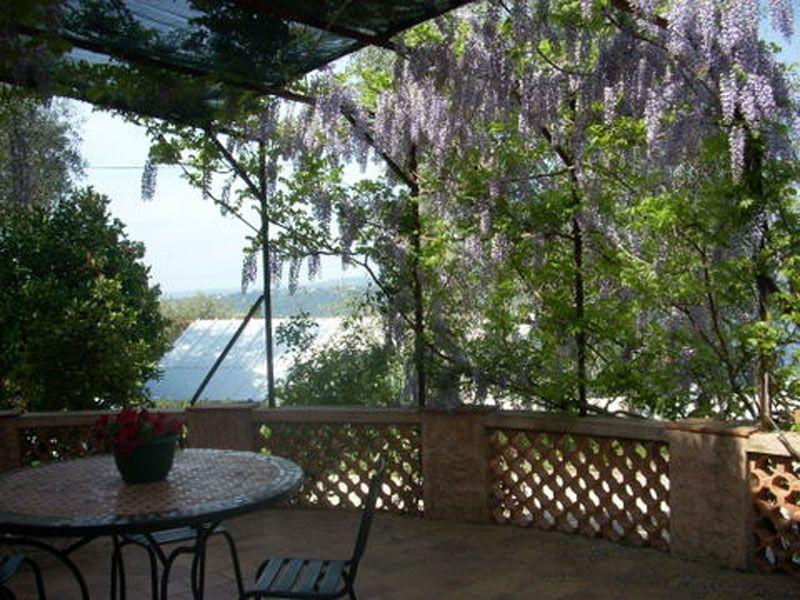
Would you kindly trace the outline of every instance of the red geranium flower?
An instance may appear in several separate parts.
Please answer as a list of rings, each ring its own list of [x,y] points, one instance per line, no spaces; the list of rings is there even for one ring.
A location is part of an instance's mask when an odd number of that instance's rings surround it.
[[[183,430],[183,423],[177,420],[171,419],[165,413],[152,413],[146,409],[125,408],[115,415],[103,414],[96,420],[92,428],[92,435],[103,442],[117,452],[124,453],[129,453],[142,444],[151,441],[167,437],[180,436]]]

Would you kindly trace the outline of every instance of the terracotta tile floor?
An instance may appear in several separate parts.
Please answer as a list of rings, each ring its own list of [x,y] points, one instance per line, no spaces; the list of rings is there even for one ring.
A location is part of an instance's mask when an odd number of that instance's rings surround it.
[[[581,600],[610,599],[781,599],[800,598],[800,580],[784,576],[742,573],[672,558],[666,553],[571,535],[502,526],[458,524],[388,515],[378,515],[357,583],[360,600],[454,600],[570,599]],[[227,525],[237,539],[247,581],[251,581],[256,566],[265,555],[340,556],[349,554],[357,515],[351,512],[274,509],[231,520]],[[235,585],[223,539],[217,538],[210,548],[206,592],[207,599],[234,599]],[[108,543],[96,542],[77,553],[76,560],[87,578],[93,598],[108,598]],[[141,549],[126,548],[129,598],[149,598],[148,564]],[[43,558],[49,598],[67,600],[78,597],[75,587],[62,568]],[[188,561],[180,562],[171,579],[171,598],[188,599]],[[25,574],[15,582],[14,590],[20,599],[34,598],[29,575]]]

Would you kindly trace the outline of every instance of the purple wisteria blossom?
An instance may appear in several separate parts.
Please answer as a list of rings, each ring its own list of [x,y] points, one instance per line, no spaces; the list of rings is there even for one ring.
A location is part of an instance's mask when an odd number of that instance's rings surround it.
[[[393,88],[380,95],[373,116],[359,110],[353,94],[331,79],[313,111],[316,130],[309,136],[315,145],[323,134],[342,157],[364,156],[363,142],[368,131],[377,147],[403,164],[411,147],[426,149],[426,161],[441,168],[441,178],[448,178],[447,153],[489,147],[488,124],[516,119],[522,134],[534,138],[545,132],[555,143],[580,148],[594,103],[603,106],[603,121],[609,126],[618,115],[637,116],[645,120],[651,160],[681,159],[716,126],[726,126],[732,150],[742,135],[766,133],[788,108],[785,75],[766,46],[758,38],[760,0],[676,0],[665,8],[651,0],[632,1],[627,21],[616,18],[613,9],[607,18],[617,31],[604,37],[593,35],[579,25],[554,25],[547,15],[550,3],[539,0],[490,1],[485,11],[474,10],[465,17],[470,33],[460,45],[455,43],[456,33],[441,19],[442,42],[414,46],[409,55],[398,58]],[[778,32],[789,36],[793,30],[792,8],[788,0],[770,0],[764,3]],[[561,55],[548,56],[546,50],[520,55],[520,47],[536,46],[543,40],[556,40]],[[343,138],[342,111],[357,116],[349,141]],[[580,17],[586,19],[596,17],[593,1],[580,1]],[[732,152],[734,174],[741,170],[739,153]],[[572,104],[576,110],[573,123],[563,117]],[[583,72],[574,65],[588,65]]]
[[[141,199],[144,201],[152,201],[155,195],[157,181],[158,167],[156,164],[148,160],[145,164],[143,169],[141,181]]]
[[[258,266],[257,253],[254,251],[249,251],[245,253],[242,265],[241,276],[241,289],[243,294],[248,290],[249,286],[255,282],[258,274]]]

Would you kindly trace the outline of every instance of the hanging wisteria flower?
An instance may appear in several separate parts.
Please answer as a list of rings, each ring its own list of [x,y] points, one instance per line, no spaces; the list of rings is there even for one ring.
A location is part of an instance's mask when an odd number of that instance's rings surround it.
[[[283,275],[283,266],[284,262],[282,258],[274,249],[270,249],[269,254],[269,260],[268,260],[270,271],[270,284],[277,287],[280,283]]]
[[[220,199],[222,203],[226,204],[226,205],[230,203],[230,196],[233,184],[236,178],[235,175],[228,178],[224,183],[220,193]]]
[[[307,258],[308,270],[308,276],[309,280],[315,279],[319,274],[321,266],[321,256],[317,253],[313,253]]]
[[[156,189],[158,169],[157,164],[149,160],[145,164],[142,174],[141,183],[141,197],[143,201],[150,201],[154,198]]]
[[[745,151],[746,139],[745,129],[741,126],[735,126],[731,129],[730,140],[731,170],[735,179],[738,180],[741,176],[743,169]]]
[[[212,182],[212,175],[211,170],[208,165],[203,165],[200,177],[200,185],[202,198],[205,200],[208,200],[212,198],[211,188]]]
[[[289,271],[288,290],[290,294],[294,294],[297,290],[299,286],[299,280],[302,263],[302,257],[297,257],[295,256],[290,258],[289,265]]]
[[[517,119],[522,134],[538,138],[544,131],[552,142],[580,148],[593,103],[602,103],[606,125],[621,113],[645,119],[650,160],[681,160],[715,125],[709,113],[718,110],[718,122],[731,126],[735,119],[744,119],[752,132],[769,129],[787,103],[785,77],[767,47],[759,39],[759,0],[677,0],[662,8],[652,0],[630,2],[629,21],[614,21],[612,8],[610,22],[617,30],[605,37],[593,36],[576,25],[571,35],[564,35],[569,26],[548,19],[547,3],[536,0],[490,1],[486,11],[473,11],[465,17],[470,29],[462,45],[455,43],[445,21],[440,24],[445,43],[418,44],[398,60],[393,88],[380,94],[373,119],[359,109],[352,92],[343,88],[330,72],[314,110],[314,144],[326,136],[334,151],[350,158],[364,151],[356,148],[368,130],[376,146],[403,165],[411,147],[426,148],[426,161],[441,168],[439,175],[445,181],[453,174],[446,161],[447,153],[489,147],[488,127],[483,125]],[[777,30],[787,36],[793,31],[791,5],[785,0],[769,0],[768,9]],[[567,61],[555,57],[519,55],[520,44],[555,39]],[[349,141],[343,138],[342,112],[357,116]],[[582,18],[594,17],[594,2],[580,0]],[[584,64],[591,55],[597,55],[595,66],[582,73],[569,65]],[[577,110],[574,124],[564,119],[564,110],[574,103]],[[664,118],[675,126],[661,129]],[[729,126],[731,146],[737,142]]]
[[[243,294],[248,290],[249,286],[255,282],[258,274],[258,261],[256,252],[251,250],[246,252],[244,256],[241,272],[241,288]]]

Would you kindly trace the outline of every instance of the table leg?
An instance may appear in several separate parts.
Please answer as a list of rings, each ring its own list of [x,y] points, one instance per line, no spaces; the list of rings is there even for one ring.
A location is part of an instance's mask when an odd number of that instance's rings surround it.
[[[193,595],[196,600],[203,600],[204,595],[205,570],[207,541],[219,524],[219,522],[204,524],[200,525],[195,528],[196,536],[195,552],[192,563],[191,579]]]
[[[174,560],[181,554],[191,554],[195,552],[195,547],[181,546],[173,550],[168,555],[164,556],[162,551],[154,542],[150,542],[156,549],[157,547],[163,566],[163,570],[160,588],[160,595],[162,600],[169,600],[168,591],[169,577]]]
[[[35,539],[22,537],[10,536],[0,536],[0,545],[19,546],[27,546],[39,549],[55,557],[70,570],[80,589],[82,600],[88,600],[90,598],[87,585],[83,576],[74,562],[70,559],[68,555],[75,547],[79,547],[95,538],[93,537],[83,538],[82,543],[74,544],[68,547],[65,551]]]
[[[154,600],[160,599],[165,600],[169,597],[169,577],[175,560],[182,554],[192,554],[192,561],[190,583],[193,598],[200,599],[204,598],[204,584],[205,576],[207,543],[210,537],[215,534],[219,522],[192,527],[195,533],[193,546],[178,546],[167,555],[152,534],[143,534],[144,541],[133,541],[125,538],[120,545],[135,544],[145,549],[148,553],[150,563],[152,596]],[[227,532],[223,532],[228,542],[237,579],[237,584],[241,596],[242,584],[240,567],[233,539]],[[160,581],[158,579],[158,566],[159,562],[163,568]]]
[[[122,548],[119,537],[115,535],[112,538],[113,545],[111,571],[111,591],[110,596],[111,600],[116,600],[117,596],[117,591],[119,588],[119,596],[120,600],[126,600],[126,587],[124,563],[122,555]],[[119,586],[117,586],[117,580],[119,580]]]
[[[160,553],[160,548],[152,549],[153,542],[149,540],[151,545],[146,548],[149,557],[151,581],[151,600],[159,600],[159,585],[158,578],[159,570],[158,572],[157,549]],[[163,552],[158,555],[163,557]]]

